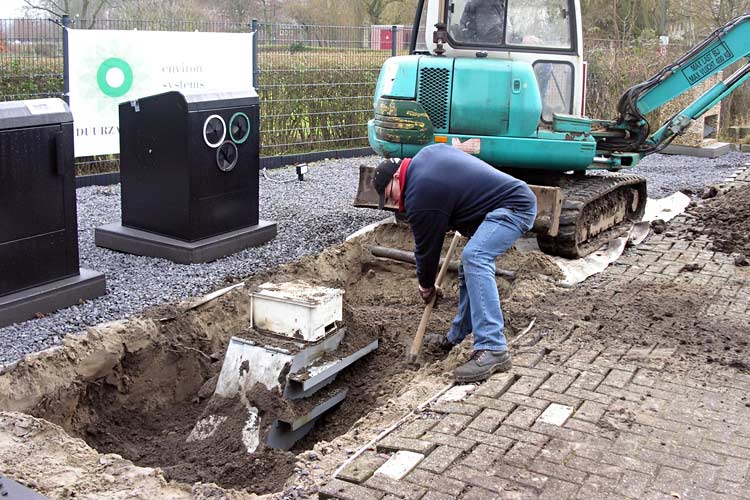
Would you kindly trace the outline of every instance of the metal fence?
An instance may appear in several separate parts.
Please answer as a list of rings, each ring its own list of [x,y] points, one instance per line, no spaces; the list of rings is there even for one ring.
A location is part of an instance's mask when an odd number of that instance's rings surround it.
[[[264,165],[273,166],[325,156],[342,156],[360,154],[367,151],[366,124],[372,113],[372,96],[380,67],[385,59],[394,54],[407,54],[412,27],[370,26],[305,26],[290,24],[249,25],[240,23],[163,20],[143,21],[121,20],[97,20],[96,22],[78,21],[71,27],[79,29],[149,30],[220,32],[249,32],[256,28],[258,90],[261,100],[261,153]],[[0,20],[0,101],[64,95],[62,20],[20,19]],[[666,51],[656,40],[627,42],[602,39],[588,39],[584,46],[589,63],[587,109],[589,115],[612,119],[620,92],[628,85],[642,80],[680,55],[689,46],[672,43]],[[117,156],[78,159],[78,173],[83,174],[117,169]],[[744,88],[733,97],[738,109],[748,108],[750,90]]]
[[[367,147],[366,124],[372,110],[372,97],[380,66],[390,55],[407,53],[411,28],[384,26],[304,26],[289,24],[259,25],[257,29],[257,88],[261,101],[261,155],[267,157],[290,156],[299,159],[310,153],[360,153]],[[62,20],[22,19],[0,19],[0,100],[12,100],[64,96],[63,63]],[[255,26],[242,23],[222,22],[99,20],[94,22],[78,20],[70,26],[77,29],[231,32],[251,32]],[[79,175],[117,169],[117,157],[79,158],[78,165]],[[264,162],[271,165],[288,163],[283,160]]]

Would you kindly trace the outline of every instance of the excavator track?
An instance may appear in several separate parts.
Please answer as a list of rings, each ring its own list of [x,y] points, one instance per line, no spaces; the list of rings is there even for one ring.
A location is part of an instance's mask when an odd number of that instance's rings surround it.
[[[560,186],[564,193],[558,236],[538,234],[537,239],[540,248],[544,253],[571,258],[579,258],[594,252],[609,241],[620,236],[630,229],[631,223],[640,220],[644,213],[647,197],[645,178],[633,175],[593,175],[565,179]]]

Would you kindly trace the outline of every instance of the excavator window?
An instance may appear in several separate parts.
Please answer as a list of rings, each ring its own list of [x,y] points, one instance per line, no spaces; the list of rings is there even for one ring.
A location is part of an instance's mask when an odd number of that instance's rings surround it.
[[[573,27],[572,18],[568,16],[567,1],[563,0],[508,0],[508,26],[512,27],[508,43],[521,46],[560,49],[572,49],[571,43]]]
[[[505,46],[559,50],[572,49],[573,18],[569,15],[568,0],[454,0],[450,5],[448,11],[448,29],[451,40],[456,44],[482,47]]]
[[[449,11],[448,27],[451,38],[460,44],[483,46],[504,44],[506,0],[454,0]]]
[[[573,114],[573,66],[568,62],[536,60],[533,65],[542,100],[542,121],[546,123],[552,123],[554,113]]]

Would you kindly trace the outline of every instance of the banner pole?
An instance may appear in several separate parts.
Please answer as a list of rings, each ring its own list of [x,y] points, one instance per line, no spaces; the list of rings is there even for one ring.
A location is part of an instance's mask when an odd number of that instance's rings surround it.
[[[253,33],[252,56],[253,87],[257,93],[259,89],[259,72],[260,74],[258,63],[258,39],[259,23],[257,19],[252,20],[251,28]]]
[[[70,25],[70,19],[69,15],[65,14],[62,16],[63,36],[63,98],[66,103],[69,104],[70,81],[69,68],[69,50],[68,29]]]

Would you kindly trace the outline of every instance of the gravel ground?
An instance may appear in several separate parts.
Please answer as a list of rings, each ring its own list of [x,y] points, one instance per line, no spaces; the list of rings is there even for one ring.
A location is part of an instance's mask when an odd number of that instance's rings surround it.
[[[704,186],[724,180],[741,167],[750,165],[750,154],[746,153],[732,152],[718,158],[710,159],[674,155],[658,154],[650,155],[643,160],[631,171],[648,179],[648,196],[654,198],[662,198],[678,191],[689,190],[699,197]]]
[[[107,281],[107,295],[84,304],[71,307],[45,317],[0,329],[0,365],[11,362],[25,355],[60,343],[64,334],[78,331],[102,322],[123,319],[150,306],[175,301],[209,292],[234,279],[251,275],[320,251],[324,247],[342,242],[344,238],[363,226],[383,218],[385,213],[374,210],[352,208],[351,204],[356,190],[359,163],[375,163],[376,157],[324,161],[312,164],[304,182],[278,183],[261,178],[260,214],[262,219],[277,222],[279,232],[276,238],[262,247],[249,249],[208,264],[182,265],[159,259],[129,255],[95,247],[93,243],[95,227],[120,220],[120,186],[80,188],[77,192],[81,266],[105,273]],[[649,197],[662,197],[680,190],[689,189],[699,193],[704,185],[722,180],[744,165],[750,165],[750,154],[732,153],[713,160],[680,156],[654,155],[643,161],[635,171],[649,179]],[[269,177],[277,180],[297,178],[291,168],[269,171]]]

